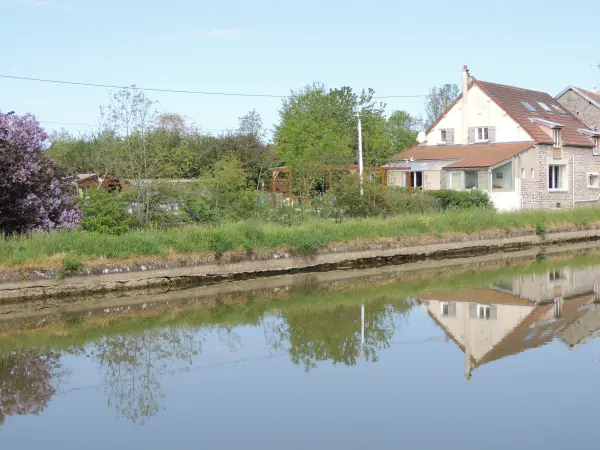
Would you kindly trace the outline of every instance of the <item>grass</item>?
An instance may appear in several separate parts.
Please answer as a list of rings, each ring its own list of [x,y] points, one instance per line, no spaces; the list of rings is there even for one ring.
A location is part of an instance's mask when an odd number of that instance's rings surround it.
[[[554,226],[582,226],[600,222],[600,208],[583,208],[562,211],[533,211],[510,213],[499,213],[483,209],[442,212],[424,215],[414,214],[385,219],[352,219],[337,223],[323,219],[311,218],[301,224],[292,227],[257,221],[230,223],[217,227],[190,226],[166,230],[135,230],[119,236],[98,234],[81,231],[43,233],[0,241],[0,265],[9,266],[63,260],[67,258],[81,261],[99,259],[121,259],[148,256],[164,257],[175,254],[210,253],[218,257],[229,251],[275,250],[286,249],[297,254],[311,254],[335,242],[347,242],[383,238],[401,238],[423,236],[440,236],[462,233],[470,234],[491,230],[504,230],[508,232],[525,228],[537,234],[543,234]]]

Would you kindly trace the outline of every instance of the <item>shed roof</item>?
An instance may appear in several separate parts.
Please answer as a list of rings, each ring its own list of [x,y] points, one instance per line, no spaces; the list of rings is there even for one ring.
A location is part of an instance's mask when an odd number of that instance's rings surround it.
[[[474,144],[466,146],[462,145],[448,145],[417,147],[407,150],[393,157],[391,161],[403,161],[406,159],[413,158],[418,161],[427,160],[437,161],[442,160],[446,161],[445,168],[465,168],[490,167],[507,160],[522,152],[531,148],[536,144],[533,142],[520,142],[516,143],[500,143]]]

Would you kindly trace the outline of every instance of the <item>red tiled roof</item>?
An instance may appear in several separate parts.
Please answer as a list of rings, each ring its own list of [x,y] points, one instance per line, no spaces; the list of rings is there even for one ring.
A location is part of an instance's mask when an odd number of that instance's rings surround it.
[[[472,144],[467,146],[461,145],[451,145],[414,147],[394,156],[391,161],[403,161],[412,157],[416,160],[449,160],[448,168],[487,167],[492,166],[508,159],[534,146],[535,142],[517,142],[519,143]],[[451,160],[460,160],[452,163]]]
[[[592,147],[593,144],[590,139],[577,131],[578,128],[588,128],[585,124],[557,103],[555,99],[547,93],[482,81],[473,78],[468,87],[475,85],[479,86],[489,97],[526,131],[536,142],[552,144],[554,139],[528,119],[535,117],[562,124],[561,138],[565,144],[577,146]],[[462,92],[427,130],[427,134],[434,128],[447,113],[451,109],[462,99]],[[557,104],[566,114],[555,112],[550,113],[545,111],[537,102],[542,102],[549,106]],[[600,102],[600,95],[581,89],[581,91]],[[529,111],[520,103],[524,101],[529,103],[535,108],[536,112]]]

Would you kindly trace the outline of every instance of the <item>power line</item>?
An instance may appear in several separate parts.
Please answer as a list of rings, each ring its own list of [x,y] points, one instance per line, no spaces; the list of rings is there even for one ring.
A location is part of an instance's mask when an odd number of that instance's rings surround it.
[[[221,92],[199,91],[159,88],[150,88],[138,87],[134,85],[126,86],[94,83],[74,81],[58,80],[8,75],[0,74],[0,78],[47,83],[80,86],[100,88],[123,89],[128,89],[133,88],[144,91],[201,95],[226,96],[253,97],[274,98],[282,99],[294,97],[291,95],[258,94],[252,93],[237,93]],[[378,96],[372,97],[375,99],[402,98],[415,98],[426,97],[429,95],[400,95]]]

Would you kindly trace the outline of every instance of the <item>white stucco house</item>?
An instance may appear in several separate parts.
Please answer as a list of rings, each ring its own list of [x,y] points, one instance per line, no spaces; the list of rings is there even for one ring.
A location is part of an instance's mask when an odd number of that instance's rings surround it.
[[[466,65],[463,69],[463,86],[461,94],[428,129],[418,145],[393,157],[387,167],[410,167],[410,174],[405,170],[388,172],[388,185],[410,186],[420,189],[480,189],[488,192],[497,210],[544,209],[568,208],[600,203],[600,165],[599,132],[588,127],[547,93],[481,81],[470,76]]]

